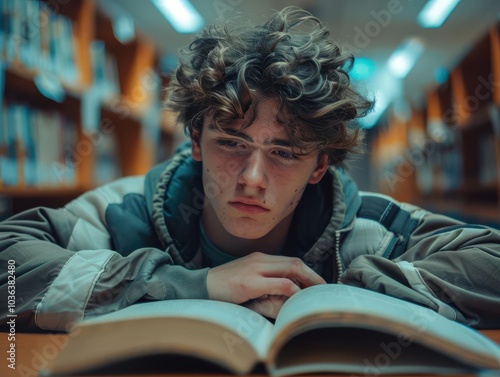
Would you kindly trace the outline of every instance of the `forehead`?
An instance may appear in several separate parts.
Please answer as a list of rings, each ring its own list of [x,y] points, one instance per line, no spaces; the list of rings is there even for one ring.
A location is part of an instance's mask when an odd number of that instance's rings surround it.
[[[253,140],[267,143],[271,140],[276,138],[288,140],[288,137],[283,125],[277,120],[281,117],[278,116],[279,108],[277,101],[272,99],[264,99],[257,104],[253,109],[248,111],[244,119],[237,119],[230,123],[221,126],[222,130],[227,133],[234,134],[238,133],[250,136]],[[204,130],[215,132],[220,132],[214,125],[212,115],[206,115],[204,121]]]

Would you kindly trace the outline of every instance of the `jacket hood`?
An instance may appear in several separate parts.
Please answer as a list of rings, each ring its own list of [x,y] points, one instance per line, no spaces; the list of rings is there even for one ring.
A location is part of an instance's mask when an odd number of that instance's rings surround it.
[[[147,174],[145,182],[145,196],[156,233],[164,249],[168,250],[175,262],[189,267],[189,262],[197,252],[200,240],[192,235],[199,235],[199,220],[204,204],[201,163],[192,159],[190,147],[185,146],[170,160],[155,167]],[[357,188],[351,177],[342,170],[331,166],[322,180],[317,185],[308,185],[295,212],[285,250],[286,254],[320,262],[335,242],[335,232],[348,226],[353,221],[361,203]]]
[[[198,237],[192,236],[199,234],[199,218],[203,210],[204,198],[201,174],[201,163],[194,160],[191,156],[191,148],[183,148],[170,160],[158,165],[147,174],[145,182],[145,196],[156,233],[164,249],[168,251],[176,263],[184,265],[193,258],[198,248]]]

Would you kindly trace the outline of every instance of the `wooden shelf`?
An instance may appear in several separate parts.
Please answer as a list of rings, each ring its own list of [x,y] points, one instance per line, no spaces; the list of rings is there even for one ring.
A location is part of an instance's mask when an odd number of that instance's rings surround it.
[[[494,83],[500,81],[500,22],[481,38],[476,43],[452,71],[448,81],[430,89],[427,95],[426,108],[414,110],[414,116],[405,125],[399,120],[389,119],[384,131],[379,131],[373,146],[375,167],[379,171],[380,181],[379,190],[404,201],[419,202],[424,198],[423,205],[431,198],[438,201],[439,207],[448,211],[457,210],[465,216],[468,212],[479,218],[483,217],[499,221],[500,205],[500,91],[495,90]],[[388,177],[398,184],[390,190],[386,189]],[[424,135],[425,142],[410,142],[416,135]],[[419,118],[419,113],[426,113],[423,126]],[[412,159],[412,153],[419,157]]]
[[[67,196],[75,197],[92,188],[88,186],[40,186],[28,187],[24,187],[4,187],[0,188],[0,196],[5,196],[13,198],[19,198],[36,197],[40,198],[49,197],[55,197],[60,196],[69,197]]]
[[[121,97],[109,98],[102,102],[103,117],[107,116],[118,119],[119,121],[132,122],[136,123],[139,126],[141,126],[147,114],[147,109],[140,105],[134,103],[126,98],[119,96]]]
[[[97,7],[95,0],[73,0],[64,6],[54,7],[42,0],[40,12],[55,24],[35,26],[42,41],[60,43],[60,55],[52,56],[52,50],[45,48],[53,43],[40,43],[41,47],[28,46],[26,50],[16,49],[5,73],[4,102],[0,109],[21,124],[20,119],[29,119],[29,126],[15,124],[10,132],[15,136],[0,146],[0,154],[15,162],[3,172],[10,175],[8,181],[1,175],[0,195],[11,198],[16,209],[24,209],[29,205],[62,204],[62,200],[68,200],[102,183],[111,170],[118,174],[110,180],[126,175],[145,174],[157,161],[157,152],[161,133],[163,142],[174,142],[173,127],[169,128],[168,121],[158,113],[157,134],[151,128],[151,111],[159,111],[157,104],[161,102],[160,91],[151,90],[148,80],[158,77],[158,83],[164,83],[157,72],[159,58],[155,46],[149,38],[137,31],[133,40],[125,44],[118,41],[114,36],[110,17]],[[49,71],[60,83],[65,98],[61,102],[45,97],[34,82],[41,71]],[[63,186],[40,185],[59,181],[53,177],[40,177],[41,172],[53,173],[53,162],[67,166],[74,170],[64,170]],[[73,144],[61,144],[68,139],[56,133],[54,140],[41,133],[48,129],[39,127],[59,121],[57,130],[65,135],[76,135]],[[42,149],[49,150],[52,145],[62,147],[52,156],[41,161]],[[25,162],[31,163],[33,158],[38,165],[31,176],[36,178],[29,180]],[[114,84],[105,88],[99,74]],[[52,67],[75,68],[62,73]],[[27,55],[34,47],[40,55]],[[103,47],[100,61],[96,47]],[[53,32],[70,29],[74,34]],[[104,121],[109,121],[113,124],[105,130]],[[75,48],[68,56],[68,43]],[[110,149],[116,150],[116,156],[110,156]],[[29,149],[32,139],[37,148]],[[102,175],[96,174],[104,166]],[[69,132],[66,122],[73,128]],[[117,168],[108,170],[111,164]],[[42,143],[47,148],[38,148]],[[12,177],[17,170],[18,177]],[[65,80],[74,76],[75,80]],[[59,64],[46,64],[55,61]]]
[[[482,107],[474,113],[474,116],[471,116],[457,123],[456,126],[463,130],[467,131],[472,130],[476,131],[481,128],[488,128],[491,121],[490,108],[496,105],[492,103],[486,105]]]
[[[72,113],[75,117],[80,111],[81,94],[86,90],[82,87],[71,86],[61,82],[61,86],[64,91],[64,98],[62,102],[58,102],[44,96],[39,90],[34,81],[38,74],[37,70],[28,69],[20,65],[15,65],[8,68],[5,73],[5,88],[7,95],[7,100],[17,102],[27,102],[31,105],[42,108],[65,109],[61,112]]]

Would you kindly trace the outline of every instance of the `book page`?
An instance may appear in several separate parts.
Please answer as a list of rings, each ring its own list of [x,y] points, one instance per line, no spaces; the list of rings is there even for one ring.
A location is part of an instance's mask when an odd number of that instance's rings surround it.
[[[281,338],[281,343],[286,337],[286,331],[296,332],[301,330],[294,323],[302,322],[304,327],[314,328],[325,327],[328,323],[338,326],[366,328],[391,333],[397,336],[403,333],[408,334],[412,340],[419,342],[431,348],[468,363],[477,364],[487,363],[491,367],[500,368],[500,347],[478,332],[459,323],[450,320],[427,308],[372,291],[356,287],[337,284],[329,284],[310,287],[301,291],[290,298],[282,308],[275,324],[275,337]],[[308,317],[317,319],[308,321],[303,319]]]
[[[267,319],[255,312],[242,306],[230,303],[210,300],[192,299],[183,299],[181,300],[174,300],[154,301],[132,305],[121,310],[91,319],[85,320],[81,324],[91,324],[111,322],[136,318],[139,319],[157,317],[165,318],[170,317],[192,318],[206,322],[210,322],[229,329],[235,332],[241,338],[247,340],[260,355],[263,349],[266,349],[272,332],[273,326]],[[234,352],[234,347],[238,347],[241,341],[233,337],[229,333],[221,335],[227,345],[228,352]]]
[[[50,364],[45,371],[47,375],[83,374],[116,367],[136,358],[155,358],[165,362],[163,371],[172,370],[171,362],[176,368],[183,359],[191,365],[199,361],[207,362],[231,372],[240,374],[249,373],[260,360],[261,349],[266,349],[273,326],[268,320],[249,309],[238,305],[218,301],[181,299],[177,300],[153,301],[133,305],[118,311],[83,321],[78,324],[73,332],[69,343]]]

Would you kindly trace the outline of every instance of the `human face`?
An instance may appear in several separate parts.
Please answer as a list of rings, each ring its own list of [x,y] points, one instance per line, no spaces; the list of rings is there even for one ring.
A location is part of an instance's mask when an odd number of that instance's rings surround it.
[[[315,184],[321,180],[327,168],[327,156],[318,162],[318,152],[313,152],[305,156],[294,154],[288,138],[283,127],[276,121],[277,103],[272,100],[264,100],[258,105],[253,123],[242,131],[239,131],[243,121],[237,121],[222,132],[215,128],[209,115],[205,117],[201,136],[193,135],[192,154],[194,159],[203,163],[203,171],[202,175],[205,194],[206,213],[211,214],[209,219],[203,221],[218,222],[226,232],[235,237],[254,240],[266,236],[284,222],[289,224],[294,211],[308,183]]]

